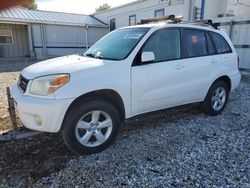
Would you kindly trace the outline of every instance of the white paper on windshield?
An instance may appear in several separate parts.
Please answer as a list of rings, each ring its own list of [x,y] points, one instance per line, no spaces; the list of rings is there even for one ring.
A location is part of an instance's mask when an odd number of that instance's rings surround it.
[[[133,34],[127,34],[122,38],[125,39],[138,39],[143,35],[138,33],[137,34],[135,33]]]

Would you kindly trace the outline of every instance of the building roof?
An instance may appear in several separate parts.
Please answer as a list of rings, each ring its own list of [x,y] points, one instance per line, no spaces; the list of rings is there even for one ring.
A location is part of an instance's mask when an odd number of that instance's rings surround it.
[[[0,21],[4,22],[8,22],[29,23],[39,23],[50,24],[65,25],[86,26],[86,25],[90,26],[107,27],[104,23],[97,19],[93,17],[88,15],[69,13],[59,12],[47,11],[35,10],[31,10],[21,7],[16,7],[12,8],[0,11]]]

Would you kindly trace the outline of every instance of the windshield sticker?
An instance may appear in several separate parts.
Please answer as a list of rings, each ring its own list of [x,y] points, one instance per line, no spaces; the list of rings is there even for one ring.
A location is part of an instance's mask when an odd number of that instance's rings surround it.
[[[139,33],[135,34],[137,33],[133,34],[127,34],[122,38],[125,39],[138,39],[143,35],[141,34],[137,34]]]

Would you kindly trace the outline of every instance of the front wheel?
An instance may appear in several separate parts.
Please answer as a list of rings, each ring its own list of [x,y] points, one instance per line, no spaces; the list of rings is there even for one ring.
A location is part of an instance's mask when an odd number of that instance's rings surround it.
[[[209,90],[205,99],[201,104],[201,110],[206,114],[213,116],[215,116],[219,114],[223,111],[226,106],[228,100],[229,92],[229,88],[227,84],[225,82],[221,81],[218,81],[214,83]]]
[[[115,107],[110,103],[99,100],[87,102],[81,104],[75,105],[73,109],[68,113],[63,124],[62,135],[65,143],[72,151],[81,155],[86,154],[90,154],[99,152],[103,150],[109,146],[116,136],[120,125],[120,120],[119,115]]]

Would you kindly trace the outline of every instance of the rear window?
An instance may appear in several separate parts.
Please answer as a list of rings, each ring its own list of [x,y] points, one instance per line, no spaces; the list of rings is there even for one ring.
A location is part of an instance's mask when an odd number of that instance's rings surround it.
[[[233,52],[232,51],[229,44],[227,42],[224,38],[224,37],[217,33],[211,32],[210,33],[210,34],[213,40],[217,50],[218,54],[229,53]]]
[[[205,33],[204,31],[188,29],[184,29],[182,33],[183,35],[184,50],[184,58],[195,57],[203,56],[207,55],[207,46]]]

